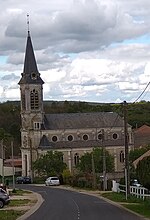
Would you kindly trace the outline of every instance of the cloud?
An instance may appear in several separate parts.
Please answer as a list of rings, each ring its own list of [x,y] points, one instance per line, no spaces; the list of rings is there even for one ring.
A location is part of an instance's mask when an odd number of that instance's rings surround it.
[[[6,0],[1,2],[2,14],[1,12],[0,23],[1,32],[0,39],[0,57],[1,89],[1,100],[13,99],[19,99],[19,90],[18,83],[23,67],[26,39],[28,27],[27,22],[27,14],[29,14],[29,26],[38,66],[39,71],[44,81],[44,99],[66,100],[75,100],[109,102],[124,100],[130,101],[135,99],[143,90],[149,81],[150,39],[149,41],[150,19],[150,2],[147,0],[133,0],[129,2],[120,0],[92,0],[54,0],[43,0],[42,2],[34,0],[27,0],[24,2],[17,0],[12,1]],[[149,99],[149,91],[144,99]],[[7,82],[11,80],[11,84]]]

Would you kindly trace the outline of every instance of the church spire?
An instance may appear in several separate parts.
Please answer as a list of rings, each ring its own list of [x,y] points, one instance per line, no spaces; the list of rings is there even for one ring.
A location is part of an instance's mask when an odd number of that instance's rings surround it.
[[[38,73],[38,70],[36,62],[34,53],[31,39],[30,34],[30,32],[28,32],[27,42],[26,47],[25,59],[24,64],[24,71],[22,71],[26,74],[31,74],[32,72],[37,73]]]
[[[38,71],[37,65],[35,57],[34,52],[30,35],[29,24],[29,15],[27,15],[28,34],[27,37],[26,50],[25,54],[24,67],[21,80],[20,80],[19,84],[26,84],[24,83],[31,84],[42,84],[44,83],[40,76],[40,73]]]

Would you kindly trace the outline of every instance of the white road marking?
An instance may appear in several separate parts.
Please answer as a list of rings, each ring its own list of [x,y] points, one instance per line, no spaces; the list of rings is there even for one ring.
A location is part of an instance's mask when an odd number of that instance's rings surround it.
[[[75,200],[72,199],[75,205],[76,205],[77,211],[77,219],[79,220],[80,218],[80,210],[78,205]]]

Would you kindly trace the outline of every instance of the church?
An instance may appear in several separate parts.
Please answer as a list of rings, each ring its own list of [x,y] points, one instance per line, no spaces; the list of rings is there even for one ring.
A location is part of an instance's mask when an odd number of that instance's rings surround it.
[[[45,154],[48,150],[63,152],[63,160],[67,165],[70,171],[73,172],[77,163],[82,155],[87,152],[91,152],[93,148],[103,146],[114,158],[115,172],[123,171],[124,167],[124,158],[125,154],[124,139],[124,120],[116,112],[103,112],[81,113],[68,113],[46,114],[44,113],[43,102],[43,86],[44,82],[41,77],[38,69],[33,47],[31,37],[29,29],[28,31],[23,71],[19,82],[21,98],[21,144],[22,166],[22,176],[33,176],[32,162],[39,158],[41,154]],[[132,149],[133,143],[132,127],[128,124],[128,129],[129,149]]]

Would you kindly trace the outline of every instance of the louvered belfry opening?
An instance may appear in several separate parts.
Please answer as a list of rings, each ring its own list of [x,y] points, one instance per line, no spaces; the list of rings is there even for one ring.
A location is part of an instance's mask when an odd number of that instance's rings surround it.
[[[39,96],[38,91],[37,91],[34,89],[33,89],[30,94],[31,108],[31,110],[38,110],[39,108]]]

